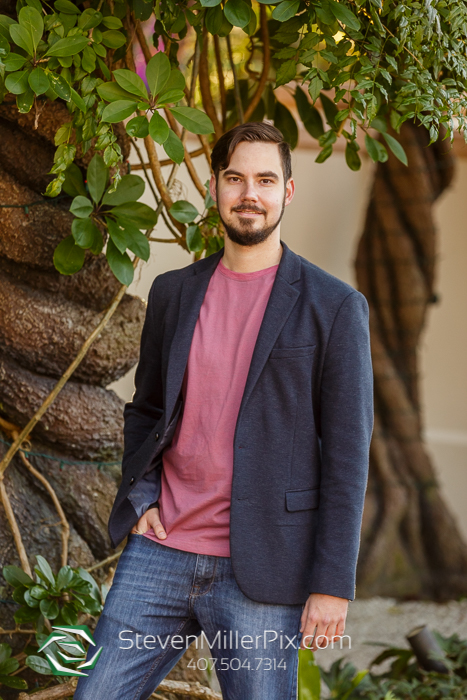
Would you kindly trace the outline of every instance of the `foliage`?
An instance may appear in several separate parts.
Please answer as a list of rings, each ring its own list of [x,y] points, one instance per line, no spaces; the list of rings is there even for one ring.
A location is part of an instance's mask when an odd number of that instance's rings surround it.
[[[78,613],[86,613],[92,615],[97,615],[101,612],[103,604],[103,593],[91,575],[80,567],[76,569],[69,566],[63,566],[55,576],[50,566],[44,557],[37,555],[37,564],[34,570],[36,575],[34,580],[20,568],[12,565],[3,567],[3,574],[5,579],[14,589],[12,596],[13,600],[20,605],[14,616],[15,621],[18,625],[26,623],[33,624],[39,629],[43,627],[45,620],[53,620],[55,625],[76,625],[78,621]]]
[[[9,687],[21,690],[27,689],[27,684],[25,680],[12,675],[20,666],[19,661],[15,658],[11,658],[12,649],[10,645],[6,643],[0,643],[0,684]]]
[[[271,119],[294,148],[298,142],[298,129],[294,115],[279,98],[285,89],[293,96],[300,121],[321,147],[317,163],[329,158],[339,137],[346,140],[346,163],[354,171],[361,166],[356,130],[365,131],[365,147],[372,161],[387,161],[389,148],[404,164],[407,158],[395,134],[406,119],[415,119],[429,130],[433,142],[442,126],[452,140],[454,129],[465,130],[467,63],[464,41],[467,30],[467,0],[257,0],[125,0],[80,2],[17,0],[17,17],[0,16],[0,100],[10,92],[22,113],[38,107],[42,99],[65,101],[71,117],[56,133],[57,149],[47,196],[57,196],[76,175],[75,156],[94,148],[113,179],[105,197],[119,188],[122,156],[114,126],[125,121],[127,133],[134,139],[153,140],[175,165],[187,160],[183,134],[188,131],[202,139],[205,148],[226,129],[241,120],[242,111],[251,120]],[[96,254],[108,236],[107,259],[118,279],[126,283],[132,279],[128,251],[147,254],[140,232],[156,225],[157,215],[141,224],[140,207],[126,207],[125,216],[101,216],[103,198],[96,201],[74,203],[72,211],[77,218],[73,234],[56,254],[56,264],[62,273],[71,274],[81,267],[86,249]],[[170,195],[154,177],[174,236],[181,245],[199,255],[217,250],[222,241],[222,226],[212,210],[201,228],[174,216]],[[130,45],[140,24],[154,14],[155,22],[151,45],[142,48],[155,54],[147,62],[145,81],[136,73]],[[208,69],[215,79],[197,87],[196,58],[214,36],[216,41],[216,58],[207,53]],[[240,42],[248,60],[243,67],[229,60],[223,37]],[[196,48],[191,61],[181,63],[184,47],[195,38]],[[158,173],[153,154],[152,171]],[[87,191],[76,196],[88,198]]]
[[[79,614],[98,616],[102,610],[108,590],[106,586],[99,587],[95,580],[85,569],[62,566],[56,576],[45,558],[37,554],[37,564],[34,570],[35,580],[17,566],[10,565],[3,568],[3,576],[13,589],[12,598],[19,606],[13,617],[17,625],[27,624],[35,629],[35,645],[29,643],[24,651],[28,655],[24,663],[38,673],[48,675],[52,672],[44,654],[39,655],[37,650],[46,640],[49,634],[46,624],[51,623],[55,626],[66,626],[79,624]],[[20,666],[16,659],[10,659],[11,648],[3,643],[0,647],[0,683],[19,689],[28,688],[26,683],[23,679],[7,676]],[[47,646],[47,653],[61,663],[60,650],[69,651],[66,644],[77,643],[72,636],[62,632],[66,639],[62,641],[53,642]]]
[[[320,700],[321,692],[320,677],[326,684],[332,697],[341,700],[410,700],[441,700],[445,698],[452,700],[461,700],[467,696],[467,640],[461,640],[457,634],[447,637],[433,632],[445,655],[442,660],[449,670],[448,675],[423,670],[419,665],[411,649],[391,647],[383,644],[388,647],[373,659],[368,670],[357,671],[354,665],[342,658],[337,659],[327,671],[315,663],[313,653],[308,650],[300,650],[299,675],[299,700]],[[376,674],[371,669],[389,659],[393,660],[388,671]]]

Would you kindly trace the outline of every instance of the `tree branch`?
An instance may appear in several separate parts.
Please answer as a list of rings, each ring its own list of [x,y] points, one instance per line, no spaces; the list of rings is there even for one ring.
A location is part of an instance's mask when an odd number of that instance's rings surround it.
[[[270,56],[269,35],[268,30],[266,8],[262,3],[260,6],[261,35],[263,47],[263,67],[257,88],[254,95],[247,108],[244,116],[244,120],[247,121],[253,113],[260,101],[268,78],[270,63]]]
[[[225,82],[223,70],[222,61],[219,42],[219,37],[216,35],[214,35],[214,45],[216,61],[216,67],[218,76],[220,97],[222,116],[222,126],[225,131],[226,125],[226,97]]]
[[[6,488],[3,473],[0,479],[0,494],[9,525],[12,532],[15,544],[20,559],[22,570],[32,578],[32,573],[26,552],[18,525],[16,520]]]
[[[218,118],[218,116],[214,104],[210,87],[210,78],[208,57],[209,41],[209,35],[207,29],[204,27],[203,34],[203,48],[201,52],[199,66],[199,82],[203,106],[206,113],[213,123],[216,139],[217,140],[222,136],[223,130]]]
[[[49,482],[29,461],[22,450],[20,450],[20,456],[27,469],[41,482],[48,492],[53,502],[59,516],[61,524],[62,554],[61,559],[61,565],[66,566],[68,559],[68,546],[70,531],[70,529],[68,521],[55,491]],[[14,431],[12,436],[17,437],[18,435],[17,431]]]
[[[236,72],[231,46],[230,35],[226,35],[226,40],[228,51],[229,59],[234,81],[234,89],[238,120],[240,124],[243,124],[245,120],[244,118],[243,109],[240,90],[239,83]]]

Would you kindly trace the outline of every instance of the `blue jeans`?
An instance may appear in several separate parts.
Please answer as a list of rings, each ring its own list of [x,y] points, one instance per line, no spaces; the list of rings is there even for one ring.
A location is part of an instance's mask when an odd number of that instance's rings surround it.
[[[89,676],[80,678],[73,700],[146,700],[183,655],[187,647],[195,640],[204,656],[209,657],[218,677],[224,700],[296,700],[299,633],[302,605],[277,605],[255,602],[241,593],[233,574],[230,558],[194,554],[161,545],[141,535],[130,534],[119,561],[111,588],[94,634],[97,647],[91,647],[93,653],[102,646],[103,650],[94,669],[88,671]]]

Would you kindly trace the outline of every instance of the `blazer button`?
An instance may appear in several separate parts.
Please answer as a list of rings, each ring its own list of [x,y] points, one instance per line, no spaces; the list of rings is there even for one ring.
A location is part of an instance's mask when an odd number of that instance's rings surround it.
[[[158,441],[160,437],[160,434],[159,433],[155,433],[155,441]]]
[[[129,482],[130,485],[134,483],[135,479],[136,478],[132,477]]]

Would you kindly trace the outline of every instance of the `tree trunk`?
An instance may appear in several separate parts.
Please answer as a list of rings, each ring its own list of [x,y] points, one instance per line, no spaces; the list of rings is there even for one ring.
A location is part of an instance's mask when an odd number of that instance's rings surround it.
[[[48,200],[41,197],[50,179],[48,173],[53,163],[55,131],[70,117],[66,107],[58,102],[43,102],[36,130],[35,113],[19,114],[15,107],[4,103],[0,112],[0,204],[26,205],[32,202],[44,201],[26,211],[23,206],[0,208],[0,417],[23,427],[41,404],[95,326],[120,287],[104,257],[87,254],[83,269],[73,276],[61,276],[53,266],[53,253],[57,244],[70,233],[72,217],[68,211],[71,199]],[[70,526],[68,563],[72,566],[91,566],[113,553],[107,531],[107,523],[120,479],[119,461],[123,447],[123,401],[105,386],[125,374],[137,361],[145,307],[140,299],[126,294],[118,309],[85,358],[32,433],[30,461],[52,486],[63,508]],[[60,521],[46,488],[25,468],[18,454],[5,472],[5,486],[15,514],[31,567],[35,566],[37,553],[45,556],[55,571],[59,570],[61,550]],[[7,564],[20,564],[4,509],[0,504],[0,569]],[[206,673],[186,668],[194,653],[191,649],[170,676],[182,680],[196,680],[207,685]],[[0,626],[6,629],[14,628],[13,614],[18,606],[12,602],[0,605]],[[119,144],[126,160],[129,154],[129,141],[118,124]],[[2,639],[19,650],[24,642],[24,634]],[[78,150],[77,165],[85,168],[93,154],[92,149],[83,156]],[[8,435],[0,431],[0,460],[6,452]],[[96,460],[93,465],[82,460]]]
[[[365,508],[361,553],[358,572],[358,594],[445,599],[464,595],[467,570],[467,549],[454,520],[442,498],[433,467],[423,443],[418,378],[418,347],[427,316],[428,305],[435,302],[436,234],[431,206],[451,181],[453,174],[453,157],[447,153],[449,146],[440,139],[430,147],[426,128],[406,122],[401,129],[400,139],[408,156],[409,166],[405,167],[390,153],[386,164],[378,164],[363,233],[358,248],[356,263],[358,287],[365,295],[370,307],[370,322],[375,388],[375,428],[371,447],[369,484]]]

